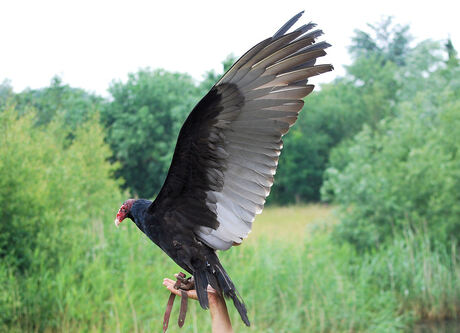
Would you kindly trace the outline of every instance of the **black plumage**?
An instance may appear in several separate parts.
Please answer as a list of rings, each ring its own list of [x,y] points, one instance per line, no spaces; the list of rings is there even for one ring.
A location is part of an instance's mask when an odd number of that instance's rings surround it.
[[[117,226],[126,216],[132,219],[141,230],[182,268],[193,275],[200,304],[203,308],[208,308],[207,284],[232,299],[246,325],[250,325],[246,308],[233,283],[219,261],[215,250],[225,250],[241,242],[250,232],[255,215],[261,212],[272,185],[282,147],[282,137],[295,122],[303,104],[303,98],[313,90],[313,85],[307,85],[308,78],[332,70],[332,65],[315,65],[317,58],[326,55],[324,49],[331,46],[325,42],[315,43],[316,38],[322,35],[322,30],[312,30],[316,24],[310,23],[287,33],[303,13],[298,13],[271,37],[254,46],[234,64],[193,109],[180,131],[170,169],[165,182],[155,201],[129,199],[119,210],[116,222]]]

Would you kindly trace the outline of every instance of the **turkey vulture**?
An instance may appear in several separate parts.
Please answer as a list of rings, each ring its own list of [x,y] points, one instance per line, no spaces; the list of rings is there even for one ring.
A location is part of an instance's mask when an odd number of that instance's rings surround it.
[[[115,222],[117,226],[126,218],[130,218],[138,227],[143,232],[181,267],[194,276],[195,286],[201,307],[208,309],[207,284],[231,299],[245,324],[250,325],[245,305],[233,283],[218,259],[216,250],[226,250],[241,243],[251,230],[255,215],[261,213],[273,182],[282,146],[282,137],[295,122],[304,104],[302,99],[312,91],[315,86],[307,84],[308,78],[330,71],[334,68],[328,64],[315,65],[317,58],[326,55],[325,49],[331,45],[325,42],[314,43],[323,31],[314,29],[316,25],[309,23],[287,33],[301,16],[302,12],[293,17],[272,36],[260,42],[243,55],[222,77],[192,110],[180,131],[168,175],[160,192],[154,201],[143,199],[128,199],[119,209]]]

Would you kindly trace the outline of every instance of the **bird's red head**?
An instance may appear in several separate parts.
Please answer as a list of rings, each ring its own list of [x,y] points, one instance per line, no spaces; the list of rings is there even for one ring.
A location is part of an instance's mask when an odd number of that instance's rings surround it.
[[[115,225],[118,227],[121,222],[127,217],[130,211],[135,200],[136,199],[127,199],[122,205],[118,211],[117,216],[116,214]]]

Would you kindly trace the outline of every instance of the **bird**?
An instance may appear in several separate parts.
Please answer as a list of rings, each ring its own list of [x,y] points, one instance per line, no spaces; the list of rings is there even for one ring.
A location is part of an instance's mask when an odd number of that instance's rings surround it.
[[[331,64],[316,64],[317,59],[326,55],[325,49],[332,46],[325,41],[315,42],[324,33],[313,23],[307,23],[289,32],[302,15],[303,11],[289,19],[273,36],[258,43],[237,60],[190,112],[179,133],[172,160],[165,182],[154,201],[143,199],[127,199],[118,210],[115,221],[117,227],[126,218],[131,219],[142,232],[168,255],[178,265],[193,276],[200,306],[205,309],[209,307],[207,291],[208,284],[227,298],[231,299],[245,325],[250,326],[246,305],[218,258],[216,251],[224,251],[241,244],[250,232],[256,215],[261,213],[273,182],[283,144],[282,138],[296,121],[304,103],[303,98],[313,91],[314,86],[308,83],[308,78],[334,70]]]

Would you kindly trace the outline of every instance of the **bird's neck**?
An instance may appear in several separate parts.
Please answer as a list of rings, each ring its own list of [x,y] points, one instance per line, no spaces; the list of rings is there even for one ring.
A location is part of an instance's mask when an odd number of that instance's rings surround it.
[[[145,227],[146,213],[148,208],[152,202],[148,200],[144,199],[137,199],[133,204],[129,214],[129,218],[138,226],[140,230],[144,232]]]

